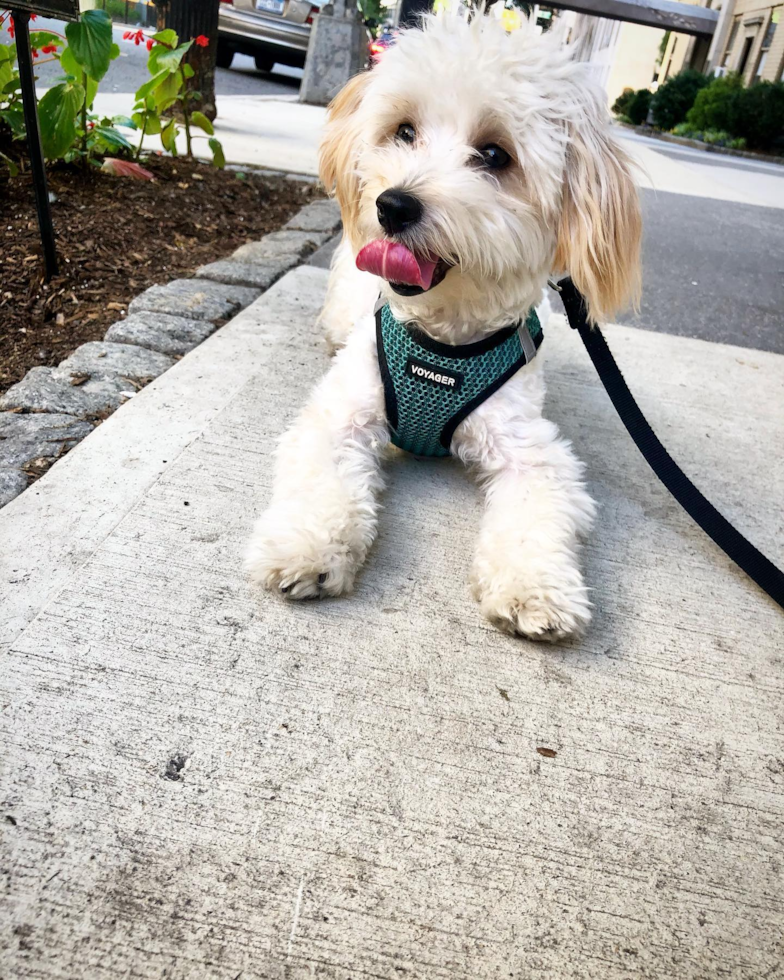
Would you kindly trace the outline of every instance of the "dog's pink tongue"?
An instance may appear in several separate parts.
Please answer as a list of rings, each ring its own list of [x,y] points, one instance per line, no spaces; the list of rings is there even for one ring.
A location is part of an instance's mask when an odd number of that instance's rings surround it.
[[[358,270],[369,272],[388,281],[418,286],[426,290],[430,288],[437,260],[419,259],[404,245],[381,239],[368,244],[358,254],[356,262]]]

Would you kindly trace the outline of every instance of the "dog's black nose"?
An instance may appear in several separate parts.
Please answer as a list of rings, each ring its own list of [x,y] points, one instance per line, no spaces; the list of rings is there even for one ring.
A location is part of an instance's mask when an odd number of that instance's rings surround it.
[[[395,189],[388,189],[379,195],[376,202],[379,222],[386,233],[392,235],[399,233],[416,223],[421,219],[423,212],[422,204],[416,197],[403,191]]]

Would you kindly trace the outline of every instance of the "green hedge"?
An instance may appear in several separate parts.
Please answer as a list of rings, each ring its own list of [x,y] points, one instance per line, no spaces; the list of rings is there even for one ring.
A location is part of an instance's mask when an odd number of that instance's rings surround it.
[[[647,89],[639,89],[633,96],[628,105],[627,114],[633,124],[637,125],[641,125],[645,122],[647,118],[652,97],[652,93]]]
[[[646,120],[652,95],[648,89],[633,90],[627,87],[612,106],[613,113],[635,125],[641,125]]]
[[[693,105],[686,117],[686,121],[693,130],[725,130],[731,133],[735,128],[737,110],[738,94],[743,91],[743,82],[739,75],[732,73],[724,77],[716,78],[698,92]]]
[[[653,97],[651,103],[654,124],[661,129],[670,130],[685,120],[696,99],[698,92],[709,84],[709,79],[699,72],[692,70],[684,70],[660,85]]]
[[[743,90],[739,99],[738,116],[734,135],[745,138],[752,148],[777,152],[784,151],[784,83],[780,82],[774,83],[763,81]]]
[[[735,139],[743,139],[753,149],[776,152],[784,150],[784,83],[759,82],[745,89],[740,76],[729,75],[723,78],[717,78],[699,92],[686,118],[686,122],[691,130],[724,131]]]

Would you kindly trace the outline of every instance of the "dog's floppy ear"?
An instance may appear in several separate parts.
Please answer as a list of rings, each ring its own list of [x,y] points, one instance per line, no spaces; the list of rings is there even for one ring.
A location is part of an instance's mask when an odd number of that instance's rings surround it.
[[[636,308],[639,301],[641,284],[640,261],[641,218],[638,193],[632,178],[629,158],[608,133],[608,113],[599,93],[582,90],[580,100],[580,115],[569,128],[569,139],[555,264],[558,269],[565,269],[587,301],[589,316],[593,322],[606,321],[630,301]]]
[[[319,161],[319,172],[321,180],[329,193],[335,195],[339,203],[345,232],[351,241],[356,237],[360,195],[358,178],[356,172],[356,161],[360,137],[359,121],[356,115],[370,77],[370,72],[362,72],[351,78],[329,105],[326,130],[320,146]]]

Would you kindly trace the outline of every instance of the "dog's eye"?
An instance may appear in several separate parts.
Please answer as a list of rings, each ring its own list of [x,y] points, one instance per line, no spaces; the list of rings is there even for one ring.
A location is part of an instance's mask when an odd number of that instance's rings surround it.
[[[401,142],[409,144],[413,144],[415,140],[416,134],[414,127],[408,123],[403,123],[397,129],[395,138]]]
[[[497,170],[504,169],[510,162],[510,157],[508,153],[500,147],[494,144],[488,144],[478,150],[482,164],[486,169]]]

